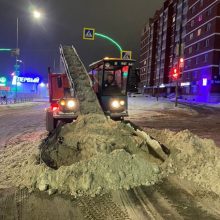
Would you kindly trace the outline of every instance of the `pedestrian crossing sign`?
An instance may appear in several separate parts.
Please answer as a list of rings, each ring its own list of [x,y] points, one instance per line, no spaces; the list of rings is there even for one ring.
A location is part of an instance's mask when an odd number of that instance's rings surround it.
[[[93,28],[84,28],[83,31],[83,39],[86,40],[95,40],[95,29]]]
[[[130,60],[132,59],[132,51],[121,51],[121,59]]]

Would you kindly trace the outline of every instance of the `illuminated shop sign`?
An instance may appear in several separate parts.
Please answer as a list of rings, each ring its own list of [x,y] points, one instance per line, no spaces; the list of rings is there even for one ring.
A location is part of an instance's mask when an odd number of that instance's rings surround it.
[[[10,91],[10,87],[4,86],[0,86],[0,91]]]
[[[186,86],[190,86],[192,84],[189,82],[185,82],[181,83],[182,88],[183,87]]]
[[[33,77],[35,78],[31,77],[20,77],[14,76],[12,81],[12,85],[15,85],[19,83],[30,83],[39,84],[40,82],[40,77]]]
[[[6,86],[7,80],[5,77],[0,77],[0,86]]]

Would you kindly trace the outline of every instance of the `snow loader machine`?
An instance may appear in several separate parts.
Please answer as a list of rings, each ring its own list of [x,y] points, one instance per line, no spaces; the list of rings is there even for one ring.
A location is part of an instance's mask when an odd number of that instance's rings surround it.
[[[60,50],[61,60],[64,67],[65,71],[64,73],[52,73],[49,67],[48,70],[48,79],[49,97],[50,107],[46,109],[46,131],[51,132],[58,126],[56,125],[60,122],[66,123],[71,122],[76,119],[77,119],[78,115],[79,107],[79,102],[77,98],[76,99],[76,94],[74,88],[74,84],[69,71],[68,66],[65,59],[62,46],[60,46]]]
[[[71,122],[78,118],[79,112],[83,114],[88,111],[88,106],[93,106],[92,111],[90,108],[89,112],[97,113],[99,111],[110,117],[114,120],[122,120],[128,116],[128,102],[127,95],[128,79],[136,60],[127,60],[116,58],[105,58],[90,65],[91,72],[88,74],[74,47],[66,46],[64,47],[60,46],[60,51],[61,59],[64,69],[64,73],[52,73],[49,69],[49,88],[50,106],[46,112],[46,127],[47,131],[52,132],[60,121],[64,123]],[[97,99],[98,105],[95,104]],[[90,105],[92,101],[94,105]]]
[[[135,63],[135,60],[115,58],[109,58],[107,57],[103,59],[93,63],[90,66],[90,70],[89,74],[92,82],[94,92],[95,92],[102,108],[106,116],[110,116],[114,120],[122,120],[128,116],[128,99],[127,95],[128,81],[132,70]]]

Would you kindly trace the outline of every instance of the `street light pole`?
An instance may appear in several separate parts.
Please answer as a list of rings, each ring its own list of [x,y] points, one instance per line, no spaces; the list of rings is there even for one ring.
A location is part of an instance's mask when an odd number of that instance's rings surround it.
[[[15,99],[15,103],[17,100],[17,85],[18,81],[17,83],[18,79],[18,60],[19,54],[18,54],[19,52],[16,55],[15,71],[16,77],[16,84]],[[19,51],[19,19],[17,16],[16,29],[16,49]],[[33,17],[36,19],[40,19],[41,17],[41,12],[36,10],[31,13],[33,13]],[[23,67],[24,69],[24,66]]]
[[[16,78],[16,85],[15,98],[15,102],[17,102],[17,83],[18,75],[17,77],[18,70],[17,72],[18,68],[17,66],[18,64],[18,55],[16,55],[16,61],[15,66],[16,64],[15,68],[16,72],[15,70]],[[18,49],[19,43],[19,19],[17,16],[17,21],[16,36],[16,49]]]

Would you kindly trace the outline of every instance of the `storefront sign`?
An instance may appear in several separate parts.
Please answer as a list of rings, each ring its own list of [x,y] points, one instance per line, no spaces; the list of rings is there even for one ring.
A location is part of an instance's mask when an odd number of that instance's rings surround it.
[[[14,76],[13,78],[12,85],[16,85],[18,83],[30,83],[39,84],[40,82],[40,77],[34,77],[36,78],[28,77],[20,77]]]
[[[186,86],[190,86],[192,84],[189,82],[185,82],[181,83],[182,88],[183,87]]]
[[[0,86],[6,86],[7,80],[5,77],[0,77]]]
[[[10,87],[4,86],[0,86],[0,91],[10,91]]]

